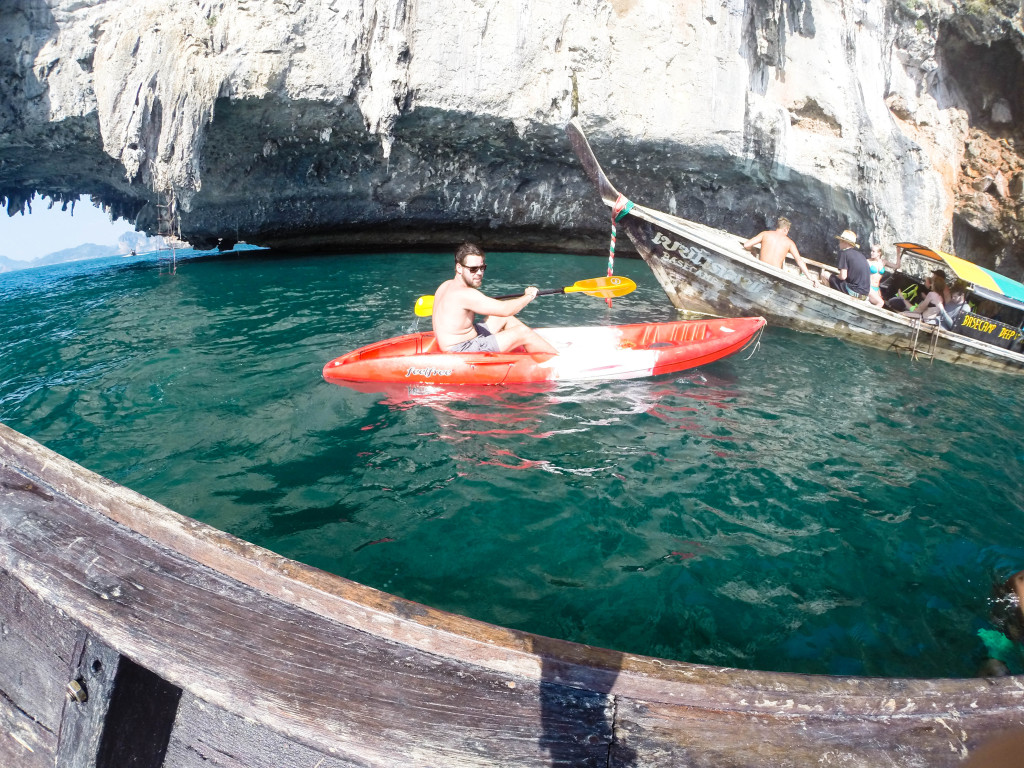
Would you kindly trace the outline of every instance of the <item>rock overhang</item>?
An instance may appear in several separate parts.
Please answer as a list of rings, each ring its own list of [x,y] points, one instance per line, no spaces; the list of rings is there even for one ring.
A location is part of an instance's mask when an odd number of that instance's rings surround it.
[[[201,247],[238,240],[303,249],[354,249],[395,238],[395,245],[442,246],[472,235],[495,247],[602,250],[609,225],[561,132],[576,107],[602,156],[615,159],[608,171],[636,201],[740,232],[755,230],[783,214],[795,219],[800,247],[828,261],[831,230],[853,226],[864,240],[916,239],[983,250],[986,260],[1014,258],[1016,199],[978,208],[957,186],[967,172],[955,166],[970,127],[992,137],[964,92],[1005,90],[993,70],[1019,65],[1020,23],[994,3],[986,16],[945,1],[846,9],[736,2],[706,16],[684,9],[674,18],[646,17],[636,4],[619,4],[610,18],[596,2],[569,13],[537,6],[513,15],[447,6],[446,19],[426,22],[431,4],[371,19],[345,4],[312,3],[297,7],[248,4],[235,10],[212,3],[174,12],[146,1],[128,19],[123,2],[30,4],[10,16],[24,37],[16,51],[0,55],[0,69],[9,71],[0,98],[11,110],[0,126],[0,195],[15,210],[36,191],[62,201],[84,193],[153,232],[161,194],[176,194],[183,235]],[[498,44],[515,46],[515,70],[480,56]],[[798,86],[815,67],[833,90]],[[999,130],[1015,132],[1016,97],[1007,97],[1010,119]],[[557,18],[557,25],[531,32],[525,21]],[[988,96],[988,117],[1005,115],[1004,105]],[[833,48],[839,53],[813,65],[805,57]],[[444,32],[457,25],[466,37],[446,41]],[[867,68],[883,67],[885,92]],[[956,87],[958,76],[992,88]],[[981,50],[993,66],[966,63]]]

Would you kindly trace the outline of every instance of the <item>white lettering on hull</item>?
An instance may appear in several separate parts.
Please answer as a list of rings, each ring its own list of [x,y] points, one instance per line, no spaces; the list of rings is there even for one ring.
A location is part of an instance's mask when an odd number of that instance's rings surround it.
[[[659,257],[667,263],[681,270],[696,276],[704,272],[709,273],[722,281],[733,283],[739,282],[740,275],[726,265],[715,260],[711,260],[704,254],[702,249],[668,237],[662,232],[658,232],[652,239],[652,244],[664,252]]]
[[[450,369],[418,368],[410,366],[405,373],[406,378],[414,376],[431,377],[439,376],[448,377],[452,376],[454,370]]]

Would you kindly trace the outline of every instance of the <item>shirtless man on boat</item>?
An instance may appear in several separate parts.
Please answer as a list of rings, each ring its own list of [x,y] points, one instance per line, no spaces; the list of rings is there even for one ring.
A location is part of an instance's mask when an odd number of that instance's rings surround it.
[[[524,345],[528,353],[558,354],[556,350],[536,332],[514,317],[536,297],[538,289],[533,286],[526,288],[523,296],[505,300],[490,298],[480,291],[486,267],[484,251],[474,244],[465,243],[455,251],[455,276],[441,284],[435,292],[432,316],[433,329],[439,346],[446,352],[505,352]],[[486,316],[483,323],[474,322],[477,314]]]
[[[753,252],[755,246],[760,245],[760,261],[782,270],[786,255],[792,255],[803,275],[817,286],[817,279],[811,275],[793,240],[787,237],[791,227],[791,223],[786,217],[779,217],[775,230],[765,230],[745,242],[742,247],[746,250]]]

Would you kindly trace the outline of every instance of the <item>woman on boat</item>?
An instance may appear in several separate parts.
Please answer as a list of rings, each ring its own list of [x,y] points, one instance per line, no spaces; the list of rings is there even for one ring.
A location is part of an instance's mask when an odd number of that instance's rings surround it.
[[[951,300],[950,290],[947,284],[944,270],[936,270],[931,274],[930,286],[926,280],[926,285],[929,289],[925,297],[913,310],[913,314],[919,315],[924,322],[931,322],[939,313],[939,309],[947,302]]]
[[[944,270],[936,270],[924,279],[924,298],[915,305],[911,303],[901,294],[890,300],[890,307],[905,314],[922,314],[929,308],[942,304],[950,299],[950,291],[946,283]],[[896,304],[899,299],[900,305]],[[922,295],[919,291],[918,296]]]
[[[911,312],[903,312],[907,315],[919,317],[924,324],[938,325],[947,330],[952,329],[956,321],[966,306],[966,284],[958,280],[952,288],[946,282],[945,273],[941,270],[936,270],[932,275],[929,287],[929,291],[922,302],[917,305]]]
[[[882,256],[882,250],[881,245],[871,245],[868,262],[870,277],[870,288],[868,296],[868,300],[873,306],[884,307],[884,301],[881,294],[880,286],[882,279],[885,274],[887,265]]]

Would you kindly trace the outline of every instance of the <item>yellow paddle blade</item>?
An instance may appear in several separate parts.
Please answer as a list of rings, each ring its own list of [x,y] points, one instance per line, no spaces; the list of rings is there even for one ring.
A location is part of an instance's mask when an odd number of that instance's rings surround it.
[[[611,298],[625,295],[636,289],[635,281],[615,275],[578,281],[572,286],[563,289],[564,293],[581,292],[600,298]]]
[[[434,295],[425,295],[419,297],[416,302],[414,308],[415,314],[420,317],[427,317],[432,315],[434,299]]]

